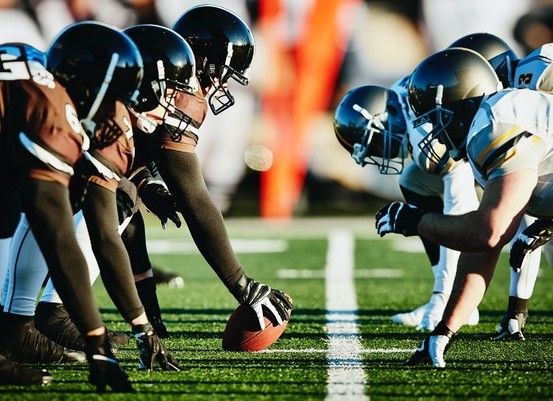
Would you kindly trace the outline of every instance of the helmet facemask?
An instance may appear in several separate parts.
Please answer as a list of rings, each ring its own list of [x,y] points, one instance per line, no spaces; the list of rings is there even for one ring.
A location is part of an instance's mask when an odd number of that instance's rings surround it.
[[[390,175],[399,174],[403,171],[404,155],[404,148],[403,143],[404,135],[393,133],[392,128],[392,120],[386,111],[373,116],[364,108],[357,104],[353,104],[353,109],[360,114],[368,121],[360,141],[353,144],[352,158],[362,167],[368,164],[378,166],[379,173]]]
[[[179,93],[194,95],[198,89],[196,78],[193,76],[186,82],[181,82],[166,78],[164,66],[162,59],[157,61],[157,79],[150,82],[149,89],[151,100],[146,100],[143,105],[150,104],[146,111],[150,111],[160,107],[163,111],[159,118],[153,119],[147,116],[144,112],[137,115],[139,128],[146,133],[153,133],[158,125],[162,125],[169,134],[172,140],[180,140],[180,132],[184,131],[192,119],[176,106],[176,99]]]
[[[217,115],[231,107],[236,101],[228,89],[227,83],[230,77],[243,86],[247,86],[249,82],[248,72],[247,68],[244,74],[239,72],[230,65],[233,55],[233,45],[230,41],[227,46],[227,50],[225,60],[220,69],[214,64],[210,64],[206,58],[204,61],[204,75],[208,80],[209,90],[206,96],[213,114]]]
[[[101,149],[106,147],[110,145],[116,141],[124,133],[122,129],[115,119],[113,115],[105,115],[102,120],[97,122],[96,128],[96,132],[91,142],[95,148]]]
[[[443,107],[442,105],[443,95],[443,85],[438,85],[436,89],[436,107],[418,117],[413,120],[414,127],[419,127],[428,123],[432,124],[432,128],[429,133],[422,139],[418,145],[422,153],[436,170],[441,171],[450,163],[450,159],[457,161],[462,159],[466,156],[465,145],[469,127],[465,127],[460,116],[456,116],[454,111]],[[467,99],[457,103],[472,103],[472,99]],[[454,133],[458,131],[462,131],[459,136]]]

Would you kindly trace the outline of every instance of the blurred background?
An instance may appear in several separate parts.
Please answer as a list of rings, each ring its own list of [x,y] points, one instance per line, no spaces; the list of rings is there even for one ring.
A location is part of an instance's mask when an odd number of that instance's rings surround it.
[[[521,58],[540,45],[553,41],[553,0],[241,0],[207,1],[183,0],[0,0],[0,42],[24,41],[44,51],[59,31],[72,22],[83,20],[98,20],[121,28],[140,23],[155,23],[170,27],[185,10],[197,4],[218,4],[235,12],[250,25],[256,42],[255,54],[250,73],[250,86],[243,87],[232,81],[228,84],[237,101],[233,107],[218,116],[209,116],[201,129],[198,150],[204,176],[212,195],[225,216],[259,216],[263,218],[288,220],[296,216],[339,215],[362,215],[370,213],[385,199],[401,199],[397,176],[381,176],[374,166],[359,167],[338,143],[334,135],[332,123],[334,109],[348,89],[367,84],[388,86],[411,71],[427,55],[445,48],[464,35],[477,32],[488,32],[502,37]]]

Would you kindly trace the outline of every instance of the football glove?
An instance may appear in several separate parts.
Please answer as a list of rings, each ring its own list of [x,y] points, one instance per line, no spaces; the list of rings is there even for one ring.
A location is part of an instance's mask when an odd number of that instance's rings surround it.
[[[401,202],[393,202],[382,207],[377,213],[375,217],[376,220],[375,227],[378,233],[382,237],[389,233],[398,233],[407,236],[417,235],[418,233],[417,227],[420,220],[425,213],[420,209],[414,206]]]
[[[169,371],[180,371],[181,369],[178,363],[167,350],[155,332],[151,324],[147,323],[148,324],[133,326],[132,331],[136,341],[137,347],[139,350],[139,358],[138,369],[143,370],[152,371],[154,366],[154,361],[158,362],[162,370]]]
[[[107,333],[97,336],[86,336],[84,341],[85,343],[85,351],[89,365],[89,383],[96,386],[96,390],[99,394],[105,392],[107,385],[111,388],[113,392],[129,393],[134,391],[126,373],[121,370],[118,362],[113,354],[108,338]]]
[[[448,329],[443,322],[440,322],[433,331],[433,332],[428,335],[417,348],[414,354],[402,364],[406,366],[414,366],[420,363],[430,363],[437,368],[444,368],[446,365],[444,358],[446,352],[451,344],[455,333]]]
[[[230,290],[231,293],[239,303],[248,305],[255,311],[261,331],[265,329],[263,310],[268,311],[277,325],[281,325],[283,321],[290,319],[290,313],[293,308],[292,300],[285,294],[281,291],[273,289],[266,285],[258,282],[244,275],[240,279]]]
[[[510,251],[509,262],[515,272],[519,273],[526,257],[535,250],[549,241],[553,236],[553,220],[538,219],[519,234],[514,241]]]
[[[168,220],[171,220],[177,228],[181,228],[181,221],[177,213],[177,207],[175,202],[165,183],[160,180],[149,180],[139,187],[139,195],[146,208],[157,216],[160,220],[163,228],[167,227]]]

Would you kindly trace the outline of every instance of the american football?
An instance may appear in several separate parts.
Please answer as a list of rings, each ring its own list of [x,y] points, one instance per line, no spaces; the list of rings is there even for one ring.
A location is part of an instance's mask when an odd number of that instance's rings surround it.
[[[287,327],[288,321],[283,321],[282,325],[277,325],[270,320],[265,313],[264,318],[265,329],[260,331],[258,320],[253,309],[246,305],[240,305],[232,314],[228,320],[223,333],[222,348],[227,351],[248,351],[252,352],[264,350],[278,340]]]

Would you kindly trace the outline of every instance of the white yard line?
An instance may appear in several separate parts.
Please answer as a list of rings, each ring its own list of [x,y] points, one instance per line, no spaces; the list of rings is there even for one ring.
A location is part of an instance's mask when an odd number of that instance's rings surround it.
[[[293,353],[302,354],[317,354],[326,353],[329,351],[326,349],[307,348],[303,349],[266,349],[258,352],[263,353],[274,353],[276,354],[281,353],[288,354],[288,353],[295,354]],[[378,348],[374,349],[364,349],[360,351],[363,354],[391,354],[408,353],[412,353],[417,349],[413,348],[408,349],[398,348],[392,348],[388,349],[382,348]]]
[[[335,230],[329,234],[326,266],[325,271],[327,336],[329,340],[327,361],[328,365],[327,394],[326,401],[365,401],[369,399],[365,394],[366,377],[363,367],[363,350],[360,340],[360,335],[357,323],[357,305],[355,288],[353,280],[354,276],[354,237],[351,232],[343,230]]]

